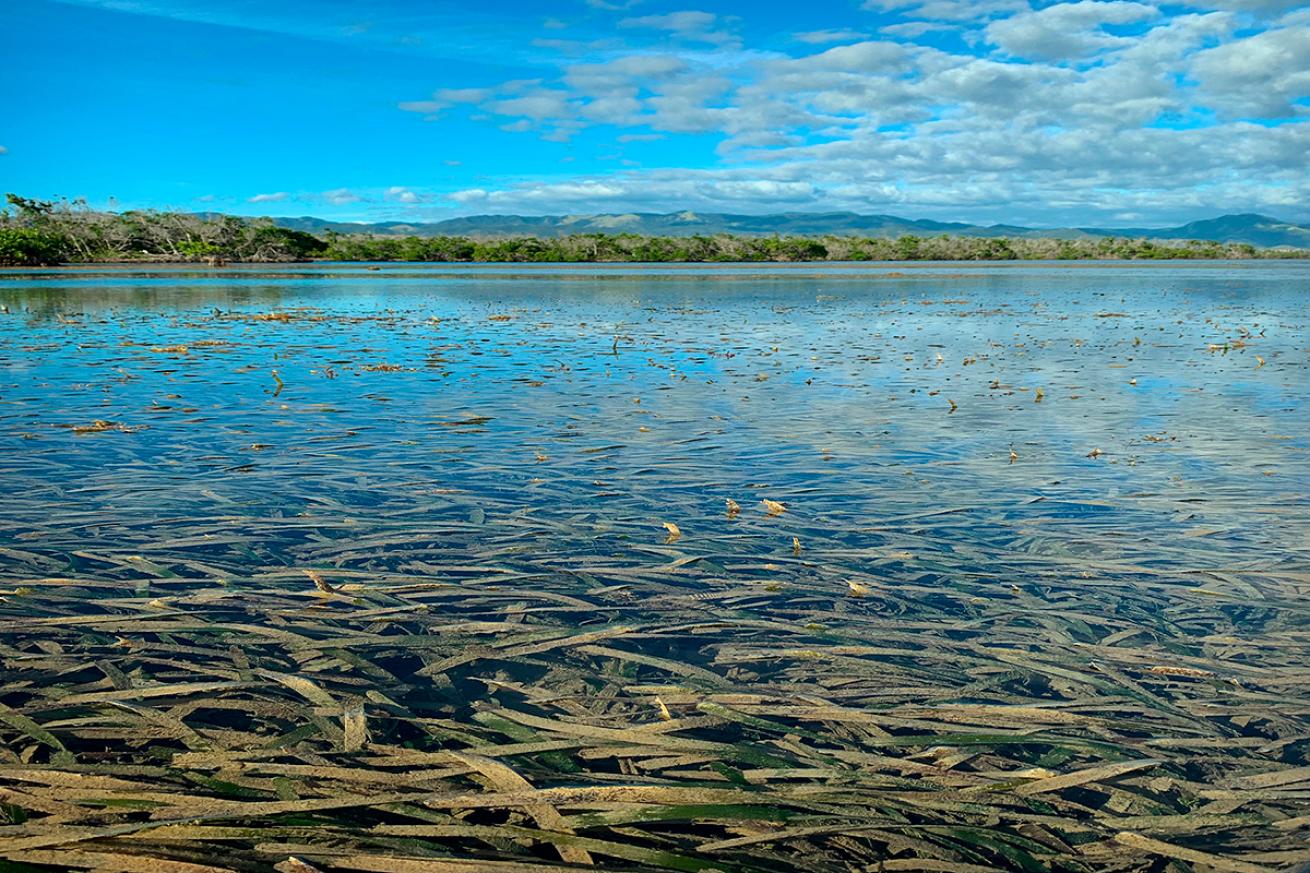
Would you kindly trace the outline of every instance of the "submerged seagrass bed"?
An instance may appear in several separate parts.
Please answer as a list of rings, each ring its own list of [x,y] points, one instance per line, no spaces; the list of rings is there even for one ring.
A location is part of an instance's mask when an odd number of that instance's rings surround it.
[[[949,267],[714,271],[289,268],[285,270],[12,272],[0,284],[0,658],[0,871],[523,871],[561,869],[773,871],[919,870],[1292,871],[1310,864],[1310,465],[1303,400],[1310,391],[1310,266]]]

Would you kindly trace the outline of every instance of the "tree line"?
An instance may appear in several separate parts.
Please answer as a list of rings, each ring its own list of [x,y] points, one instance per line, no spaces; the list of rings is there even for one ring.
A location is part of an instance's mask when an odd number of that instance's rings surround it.
[[[726,234],[668,237],[592,233],[553,238],[523,237],[489,239],[326,233],[320,236],[277,226],[272,220],[139,209],[120,213],[92,210],[82,201],[39,201],[8,193],[6,208],[0,212],[0,266],[40,266],[73,263],[136,261],[207,262],[290,262],[310,260],[486,263],[911,261],[916,260],[972,261],[1130,259],[1235,259],[1310,256],[1310,251],[1259,248],[1248,244],[1115,238],[1060,239],[1039,237],[905,236],[894,238],[844,236],[741,236]]]
[[[30,266],[109,261],[234,261],[267,262],[307,260],[324,251],[324,242],[312,235],[275,226],[271,220],[147,210],[118,213],[92,210],[82,201],[40,201],[11,194],[6,195],[7,207],[0,214],[0,264]]]

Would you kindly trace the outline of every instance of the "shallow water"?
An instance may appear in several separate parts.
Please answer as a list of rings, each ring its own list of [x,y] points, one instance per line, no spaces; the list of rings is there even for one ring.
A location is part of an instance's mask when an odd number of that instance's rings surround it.
[[[1310,498],[1310,263],[1244,263],[802,265],[783,267],[294,266],[213,271],[176,268],[0,271],[0,586],[1,720],[0,780],[11,859],[67,867],[74,852],[146,854],[230,869],[262,869],[293,854],[326,869],[404,869],[404,863],[583,863],[618,869],[842,869],[877,864],[1123,870],[1147,856],[1204,864],[1195,852],[1278,869],[1310,861]],[[118,779],[70,794],[58,774]],[[68,841],[88,828],[127,828],[123,833]],[[1081,782],[1040,782],[1096,766]]]

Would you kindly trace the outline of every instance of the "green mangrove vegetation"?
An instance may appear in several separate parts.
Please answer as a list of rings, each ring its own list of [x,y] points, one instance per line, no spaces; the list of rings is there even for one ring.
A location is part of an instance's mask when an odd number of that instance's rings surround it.
[[[726,262],[1091,260],[1309,258],[1310,251],[1198,240],[1157,240],[1110,237],[992,237],[953,235],[884,237],[695,235],[684,237],[591,233],[552,238],[530,237],[487,238],[326,233],[322,236],[278,226],[272,219],[150,210],[108,212],[91,209],[82,201],[43,201],[7,194],[7,208],[0,213],[0,266],[34,266],[102,262],[290,262],[317,259],[340,261],[578,263],[599,262]]]
[[[31,266],[113,261],[166,261],[189,262],[220,261],[266,262],[297,261],[322,256],[326,243],[309,234],[279,227],[270,219],[247,219],[230,216],[147,210],[114,213],[89,209],[83,201],[42,201],[6,194],[8,207],[0,216],[0,265]]]

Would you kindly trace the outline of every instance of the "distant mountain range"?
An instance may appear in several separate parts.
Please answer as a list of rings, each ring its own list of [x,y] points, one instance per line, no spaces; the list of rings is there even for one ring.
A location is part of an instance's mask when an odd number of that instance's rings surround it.
[[[382,222],[369,224],[331,221],[310,217],[274,218],[281,227],[321,234],[329,231],[396,236],[461,236],[483,238],[518,236],[554,237],[588,233],[628,233],[653,236],[685,236],[727,233],[746,236],[771,235],[853,235],[883,237],[952,235],[981,237],[1080,238],[1109,236],[1171,240],[1206,240],[1224,243],[1247,243],[1258,246],[1310,248],[1310,225],[1300,225],[1257,214],[1232,214],[1165,228],[1033,228],[1014,225],[987,225],[909,219],[888,215],[865,215],[847,212],[756,215],[682,212],[665,214],[647,213],[552,216],[478,215],[427,223]]]

